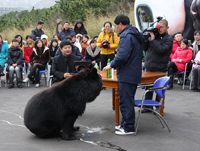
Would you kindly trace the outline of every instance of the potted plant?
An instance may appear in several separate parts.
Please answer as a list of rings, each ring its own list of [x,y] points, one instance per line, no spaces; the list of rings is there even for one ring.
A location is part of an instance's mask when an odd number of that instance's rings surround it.
[[[142,22],[143,26],[143,30],[144,29],[149,27],[149,22],[150,24],[153,20],[152,21],[152,16],[151,15],[147,16],[149,15],[145,15],[141,17]]]

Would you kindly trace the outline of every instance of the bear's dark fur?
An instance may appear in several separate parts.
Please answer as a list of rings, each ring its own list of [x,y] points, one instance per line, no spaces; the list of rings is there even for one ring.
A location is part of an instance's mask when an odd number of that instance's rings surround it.
[[[86,106],[86,102],[92,102],[100,93],[102,86],[102,80],[99,74],[97,74],[97,70],[94,68],[90,70],[86,69],[82,70],[76,74],[67,79],[63,80],[63,81],[56,84],[51,87],[36,94],[30,99],[26,106],[24,113],[24,123],[27,128],[33,133],[37,136],[41,138],[46,138],[55,136],[61,133],[63,138],[67,140],[74,139],[72,134],[73,126],[77,118],[84,113]]]

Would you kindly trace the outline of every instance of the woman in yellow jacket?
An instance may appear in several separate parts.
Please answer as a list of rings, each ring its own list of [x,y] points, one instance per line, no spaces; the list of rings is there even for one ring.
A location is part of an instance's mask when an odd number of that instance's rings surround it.
[[[103,69],[107,64],[108,59],[110,59],[110,61],[114,59],[115,55],[115,51],[118,47],[119,41],[117,34],[114,31],[114,26],[113,28],[111,22],[108,21],[104,23],[103,32],[101,32],[98,38],[97,42],[97,46],[100,47],[101,53],[101,69]]]

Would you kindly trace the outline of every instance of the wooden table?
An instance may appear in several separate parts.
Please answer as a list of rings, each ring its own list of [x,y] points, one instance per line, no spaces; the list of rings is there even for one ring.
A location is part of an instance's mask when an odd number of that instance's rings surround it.
[[[114,111],[115,109],[115,125],[118,126],[119,124],[119,93],[118,82],[116,74],[116,71],[114,71],[114,75],[113,78],[107,78],[107,71],[99,71],[99,73],[102,77],[103,85],[103,87],[107,87],[112,88],[112,107]],[[142,77],[141,84],[151,84],[155,82],[155,80],[166,75],[167,73],[150,72],[142,72]],[[163,117],[163,105],[160,109],[160,112]]]

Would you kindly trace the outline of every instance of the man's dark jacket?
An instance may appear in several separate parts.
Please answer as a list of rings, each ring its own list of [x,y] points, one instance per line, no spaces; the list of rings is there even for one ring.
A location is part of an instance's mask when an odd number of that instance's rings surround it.
[[[78,47],[74,45],[73,45],[72,49],[72,53],[70,53],[80,58],[81,60],[82,58],[82,56],[80,52]],[[63,54],[62,53],[60,49],[60,47],[59,47],[56,52],[55,56]]]
[[[173,43],[173,39],[168,33],[164,33],[166,34],[160,35],[160,34],[153,40],[149,42],[145,42],[144,47],[145,52],[146,50],[145,64],[145,68],[150,71],[154,72],[158,71],[162,72],[166,72],[167,70],[167,66],[169,59],[170,54],[171,54]]]
[[[61,81],[66,78],[63,77],[66,72],[67,66],[65,57],[61,54],[62,55],[56,56],[53,58],[52,70],[53,74],[53,83]],[[68,65],[69,73],[73,73],[74,71],[74,61],[78,61],[81,59],[79,58],[78,57],[71,54],[68,57]]]
[[[38,39],[36,37],[42,38],[41,37],[42,34],[43,36],[44,32],[42,29],[38,30],[36,26],[33,30],[32,28],[31,34],[31,38],[32,37],[34,41]]]
[[[60,31],[58,36],[61,41],[67,36],[71,36],[69,35],[74,34],[76,35],[75,31],[73,30],[75,29],[70,28],[67,30],[63,29]]]
[[[142,52],[144,40],[144,36],[140,33],[136,27],[129,25],[120,33],[120,41],[118,47],[118,51],[116,56],[112,62],[111,63],[111,67],[113,68],[117,68],[117,77],[119,82],[131,83],[132,84],[137,84],[141,83],[142,63]]]

